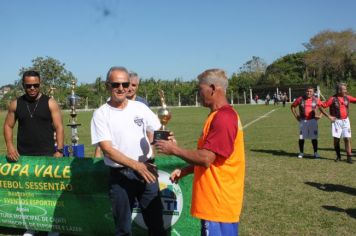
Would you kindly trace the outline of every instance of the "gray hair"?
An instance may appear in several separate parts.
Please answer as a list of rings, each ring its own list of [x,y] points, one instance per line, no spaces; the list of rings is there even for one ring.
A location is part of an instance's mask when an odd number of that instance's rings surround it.
[[[129,73],[128,71],[125,67],[121,66],[115,66],[111,67],[107,73],[106,79],[106,83],[109,83],[110,77],[112,72],[115,71],[120,71],[125,72],[129,77]]]
[[[337,82],[335,89],[337,94],[338,93],[339,93],[341,89],[342,85],[343,86],[347,87],[347,84],[343,82],[339,82],[338,84]]]
[[[220,69],[210,69],[206,70],[198,76],[199,83],[209,84],[213,84],[222,87],[225,93],[228,86],[228,79],[224,70]]]
[[[129,72],[129,78],[131,82],[131,78],[137,78],[138,84],[140,81],[140,79],[137,73],[132,71]]]

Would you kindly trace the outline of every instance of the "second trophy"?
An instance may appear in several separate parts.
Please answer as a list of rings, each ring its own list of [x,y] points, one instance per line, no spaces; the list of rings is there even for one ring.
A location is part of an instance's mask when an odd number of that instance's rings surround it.
[[[161,126],[159,130],[154,131],[154,135],[153,142],[154,143],[158,140],[164,139],[162,140],[168,140],[168,139],[170,132],[169,130],[166,130],[166,126],[168,122],[171,118],[171,112],[169,111],[165,102],[165,98],[163,90],[160,89],[159,92],[160,99],[161,103],[161,107],[158,109],[157,114],[161,124]]]

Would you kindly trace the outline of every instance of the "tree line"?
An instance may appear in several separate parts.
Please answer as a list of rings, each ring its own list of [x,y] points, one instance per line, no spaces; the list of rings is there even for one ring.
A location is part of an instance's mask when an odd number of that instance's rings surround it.
[[[351,89],[354,87],[356,79],[356,33],[351,28],[343,31],[334,31],[328,30],[320,32],[311,38],[308,43],[303,43],[305,50],[300,52],[289,54],[277,59],[269,65],[260,57],[254,56],[240,67],[230,76],[228,91],[232,91],[235,98],[241,97],[244,91],[248,92],[249,88],[274,87],[302,86],[306,84],[318,84],[330,92],[336,83],[342,81],[348,83]],[[181,79],[167,80],[163,80],[152,78],[141,80],[138,95],[147,98],[151,106],[159,106],[160,104],[158,89],[162,89],[165,93],[166,101],[167,105],[178,105],[179,100],[181,105],[195,105],[197,94],[197,80],[185,81]],[[68,104],[67,99],[71,91],[71,80],[78,81],[73,74],[65,68],[65,64],[51,57],[38,57],[32,60],[32,66],[20,69],[19,76],[21,78],[23,71],[31,69],[36,70],[40,72],[42,79],[42,91],[49,94],[51,90],[51,87],[55,87],[54,94],[55,99],[60,103],[63,108],[68,108]],[[105,78],[97,77],[93,83],[83,83],[76,86],[76,94],[81,98],[79,108],[83,108],[87,105],[90,108],[95,108],[101,105],[109,95],[106,90],[105,83]],[[10,85],[13,89],[3,97],[0,103],[1,108],[5,109],[9,101],[22,94],[21,79]]]

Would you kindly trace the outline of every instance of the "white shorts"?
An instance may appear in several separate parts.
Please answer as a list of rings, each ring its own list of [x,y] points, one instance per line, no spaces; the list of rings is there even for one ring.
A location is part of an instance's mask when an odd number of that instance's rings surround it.
[[[299,139],[317,139],[318,137],[318,125],[317,120],[313,119],[309,119],[311,120],[301,120],[299,123],[300,130],[300,134]]]
[[[345,118],[347,119],[336,119],[335,122],[332,123],[332,136],[336,138],[351,138],[351,130],[349,118]]]

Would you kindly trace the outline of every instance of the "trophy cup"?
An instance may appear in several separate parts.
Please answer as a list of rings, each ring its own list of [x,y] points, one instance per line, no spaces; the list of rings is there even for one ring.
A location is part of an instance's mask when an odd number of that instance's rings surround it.
[[[75,86],[76,84],[74,80],[72,80],[71,85],[71,94],[68,98],[69,103],[71,110],[70,114],[71,118],[71,120],[70,124],[66,124],[71,128],[71,140],[72,144],[70,145],[66,145],[64,150],[66,155],[67,156],[84,157],[84,145],[82,144],[78,144],[79,140],[78,132],[76,128],[82,124],[78,124],[76,119],[77,115],[76,108],[78,102],[78,98],[79,98],[75,93]]]
[[[161,124],[160,130],[154,131],[153,143],[154,143],[158,140],[164,139],[162,140],[168,140],[168,139],[170,132],[171,131],[166,130],[166,126],[168,122],[171,118],[171,113],[167,108],[167,106],[165,102],[165,99],[163,90],[159,89],[159,94],[161,103],[161,107],[158,109],[157,114]]]

